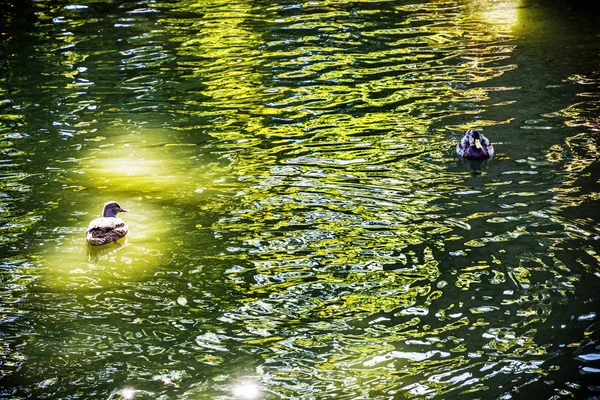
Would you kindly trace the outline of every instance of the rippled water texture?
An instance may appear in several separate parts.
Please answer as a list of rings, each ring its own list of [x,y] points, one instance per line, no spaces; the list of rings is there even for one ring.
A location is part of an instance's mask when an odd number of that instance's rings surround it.
[[[600,396],[599,247],[600,19],[584,2],[530,1],[226,1],[177,0],[152,2],[16,0],[0,3],[0,398],[9,399],[311,399],[596,398]],[[131,231],[126,242],[92,250],[85,243],[85,229],[107,200],[116,200],[131,212],[123,216]],[[466,129],[479,129],[495,143],[496,157],[486,165],[468,165],[456,159],[453,148]]]

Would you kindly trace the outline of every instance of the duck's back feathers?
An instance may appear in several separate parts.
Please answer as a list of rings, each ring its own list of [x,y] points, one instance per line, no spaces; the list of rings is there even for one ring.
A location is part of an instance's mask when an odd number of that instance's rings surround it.
[[[93,246],[98,246],[117,241],[126,236],[128,232],[128,228],[124,221],[117,217],[101,217],[93,220],[90,224],[86,232],[86,237],[89,244]]]

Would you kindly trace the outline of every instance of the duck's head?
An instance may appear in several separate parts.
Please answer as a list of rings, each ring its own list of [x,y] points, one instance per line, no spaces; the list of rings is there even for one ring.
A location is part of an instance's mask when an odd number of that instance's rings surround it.
[[[482,148],[481,141],[481,135],[478,131],[474,130],[469,130],[468,129],[467,134],[469,138],[469,143],[471,147],[477,147],[475,148],[480,149]]]
[[[123,209],[118,203],[114,201],[110,201],[104,205],[103,213],[103,217],[116,217],[118,213],[123,212],[127,212],[127,210]]]

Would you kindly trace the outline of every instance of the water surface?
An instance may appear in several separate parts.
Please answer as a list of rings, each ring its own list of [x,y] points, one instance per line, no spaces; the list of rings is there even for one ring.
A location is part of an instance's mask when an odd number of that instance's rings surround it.
[[[59,2],[41,0],[0,5],[0,171],[0,337],[0,397],[8,399],[311,399],[594,398],[600,395],[598,212],[600,172],[598,167],[600,34],[598,17],[580,3],[500,1],[343,1],[271,2],[267,1]],[[86,224],[113,198],[132,212],[123,217],[131,229],[126,243],[90,250],[84,240]],[[466,129],[478,128],[494,142],[497,155],[478,170],[456,159],[453,148]]]

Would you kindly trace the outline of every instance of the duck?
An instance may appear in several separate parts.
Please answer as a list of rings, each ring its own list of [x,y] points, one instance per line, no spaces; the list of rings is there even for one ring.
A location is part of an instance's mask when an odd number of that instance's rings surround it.
[[[494,149],[489,139],[488,139],[482,134],[476,130],[467,130],[464,137],[459,142],[456,147],[456,151],[459,157],[469,160],[485,160],[491,158],[494,154]]]
[[[102,216],[91,221],[86,231],[86,238],[88,243],[92,246],[100,246],[115,242],[125,237],[128,232],[128,228],[125,222],[117,216],[120,213],[128,211],[124,209],[115,201],[111,201],[104,204]]]

